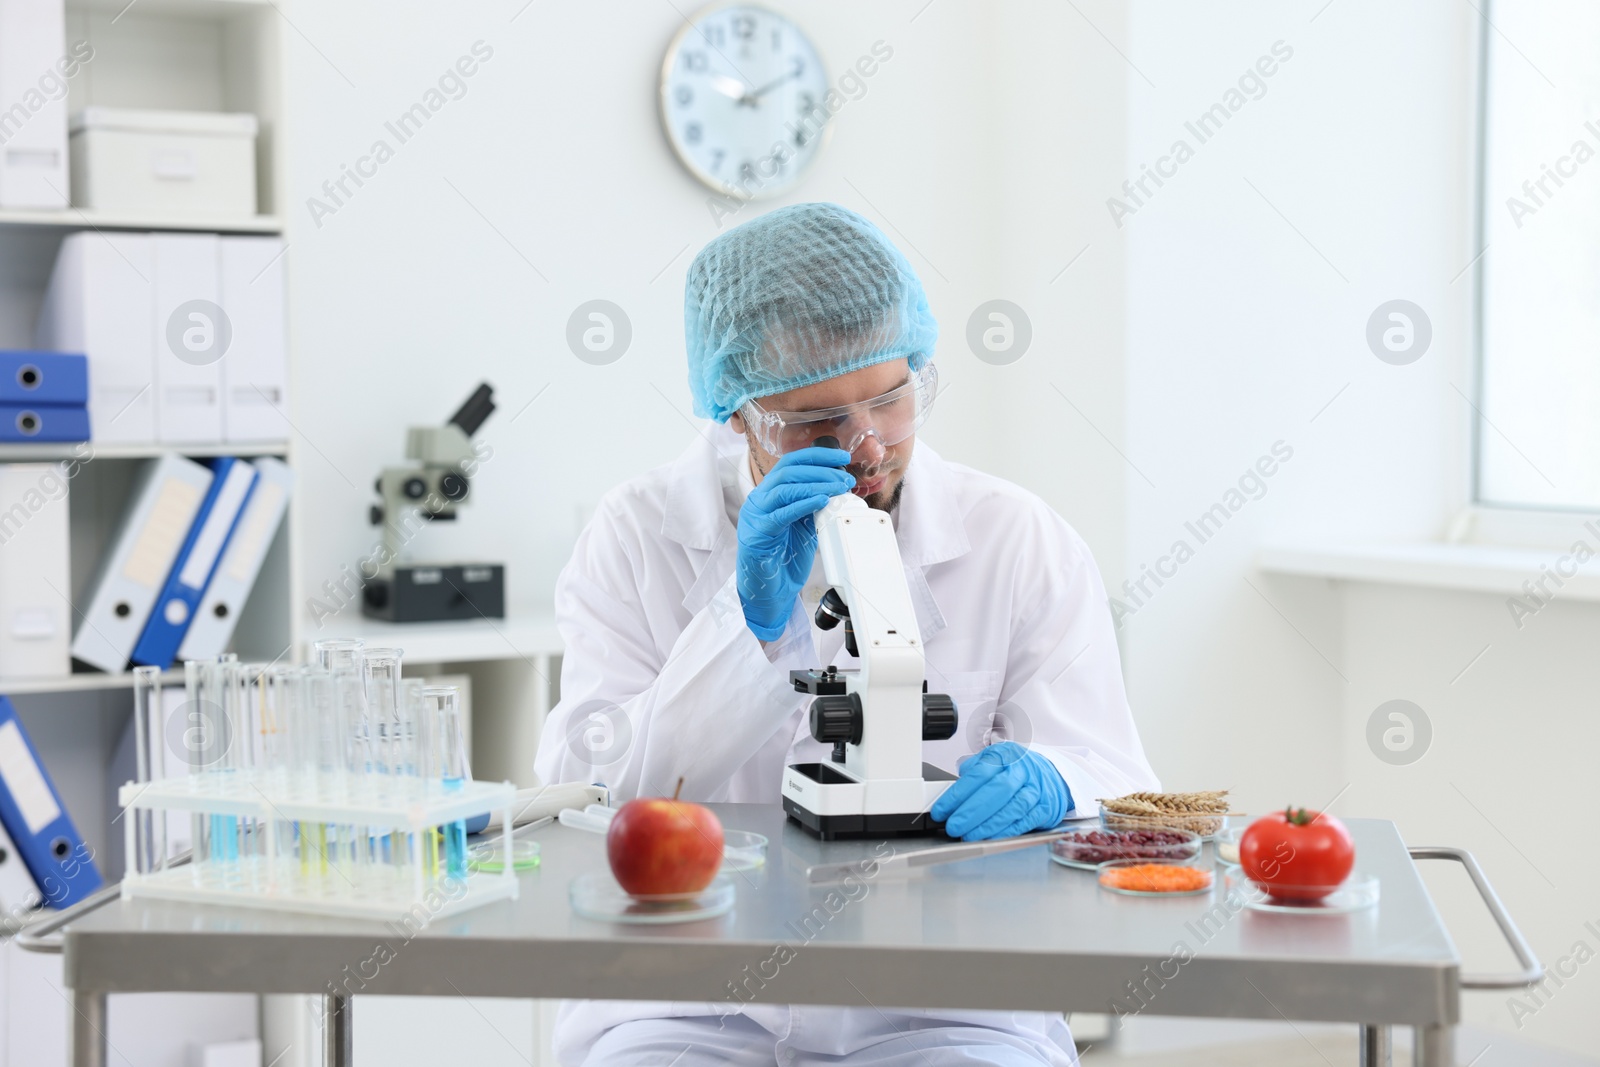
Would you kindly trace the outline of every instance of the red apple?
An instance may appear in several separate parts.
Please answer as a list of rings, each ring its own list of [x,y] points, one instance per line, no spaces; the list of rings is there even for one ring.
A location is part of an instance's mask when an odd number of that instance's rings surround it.
[[[723,862],[724,839],[722,827],[715,814],[701,805],[667,798],[640,798],[625,803],[613,817],[607,835],[607,856],[615,879],[628,894],[637,895],[695,893],[709,885]]]

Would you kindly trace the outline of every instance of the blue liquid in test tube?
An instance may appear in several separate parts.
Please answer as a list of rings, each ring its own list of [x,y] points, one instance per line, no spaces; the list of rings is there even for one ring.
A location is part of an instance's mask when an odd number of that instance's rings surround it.
[[[454,687],[428,687],[423,690],[424,701],[439,777],[446,793],[461,791],[470,777],[464,746],[460,715],[458,690]],[[468,874],[467,858],[466,825],[465,820],[457,820],[442,827],[444,839],[444,873],[447,878],[465,880]]]

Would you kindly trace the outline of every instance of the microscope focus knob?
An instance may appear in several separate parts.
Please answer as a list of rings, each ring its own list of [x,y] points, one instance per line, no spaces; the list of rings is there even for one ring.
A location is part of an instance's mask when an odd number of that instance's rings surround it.
[[[924,693],[923,698],[923,741],[944,740],[954,736],[958,726],[958,713],[952,698],[944,694]]]
[[[859,744],[862,736],[862,706],[858,694],[820,695],[811,703],[809,719],[812,736],[819,742],[838,744],[844,742]]]

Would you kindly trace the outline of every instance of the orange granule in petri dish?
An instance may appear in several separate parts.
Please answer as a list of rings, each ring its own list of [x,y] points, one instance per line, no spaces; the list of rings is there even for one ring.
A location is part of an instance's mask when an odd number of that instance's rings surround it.
[[[1109,868],[1099,873],[1100,884],[1119,890],[1150,893],[1196,891],[1212,885],[1212,873],[1198,868],[1167,864],[1138,864]]]

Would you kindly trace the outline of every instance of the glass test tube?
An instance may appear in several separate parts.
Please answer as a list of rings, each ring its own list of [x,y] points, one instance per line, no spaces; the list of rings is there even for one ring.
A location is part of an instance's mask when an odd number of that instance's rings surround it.
[[[240,680],[252,742],[250,756],[252,781],[262,796],[270,797],[282,790],[286,772],[284,748],[287,738],[277,710],[272,701],[273,691],[269,681],[269,665],[256,663],[241,667]],[[281,851],[290,839],[292,824],[283,819],[268,818],[255,825],[251,848],[256,861],[251,874],[258,878],[275,879]],[[273,845],[274,851],[269,851],[269,842]]]
[[[161,669],[157,667],[141,666],[133,669],[133,679],[136,775],[137,783],[146,783],[154,779],[160,760],[156,739],[162,735],[157,727],[162,701]],[[148,809],[136,809],[133,813],[135,829],[135,870],[143,875],[163,870],[166,864],[166,814]]]
[[[336,730],[332,729],[331,680],[327,670],[316,665],[298,669],[294,677],[296,716],[304,735],[299,749],[303,759],[302,781],[307,799],[326,800],[339,796],[335,782],[342,774],[342,763]],[[310,886],[319,886],[330,870],[330,834],[335,834],[331,845],[337,849],[337,838],[334,827],[325,823],[301,824],[299,848],[301,875]]]
[[[459,705],[459,693],[455,687],[428,687],[423,690],[424,703],[435,740],[440,781],[446,793],[462,790],[470,774],[466,757]],[[443,826],[445,876],[455,879],[466,879],[467,873],[466,822],[458,819]]]
[[[318,731],[319,789],[320,799],[326,802],[340,802],[350,800],[350,791],[348,754],[349,750],[345,705],[336,674],[325,667],[316,667],[309,679]],[[351,824],[327,823],[323,827],[327,872],[336,876],[330,886],[334,889],[352,886],[350,867],[354,860],[355,829]]]
[[[402,678],[399,699],[400,730],[409,763],[408,773],[417,779],[418,787],[423,793],[422,784],[432,777],[432,753],[429,745],[424,710],[423,691],[427,684],[418,678]]]
[[[378,788],[393,804],[406,795],[408,762],[401,732],[401,667],[403,652],[397,648],[366,648],[363,653],[363,666],[368,714],[371,725],[376,769],[383,776]],[[392,873],[397,873],[404,866],[408,851],[405,832],[393,829],[378,846],[379,853],[385,853]]]
[[[277,667],[273,664],[251,664],[246,677],[250,686],[250,700],[256,720],[256,732],[262,737],[256,757],[259,779],[276,791],[285,789],[290,771],[290,724],[283,708],[278,704]]]
[[[405,775],[408,761],[400,731],[400,686],[402,650],[397,648],[368,648],[363,651],[363,669],[370,744],[373,768],[378,774]],[[393,792],[394,782],[382,782],[385,792]]]
[[[409,739],[409,749],[415,762],[415,773],[419,799],[427,799],[431,784],[439,780],[437,755],[424,697],[426,685],[421,679],[410,678],[401,680],[401,713],[403,734]],[[418,844],[418,856],[424,878],[430,881],[438,877],[440,832],[431,827],[422,831]]]
[[[240,695],[237,690],[239,663],[236,653],[224,653],[208,666],[205,691],[209,706],[201,709],[211,716],[211,725],[217,733],[208,738],[207,757],[218,770],[230,775],[239,769],[240,752],[249,744],[248,735],[240,726]],[[224,873],[231,879],[236,876],[240,852],[241,820],[236,816],[212,815],[212,858],[225,864]]]
[[[329,709],[333,722],[324,725],[323,738],[328,739],[330,725],[339,750],[339,760],[345,771],[362,774],[371,769],[367,737],[368,725],[363,673],[363,642],[357,640],[329,639],[316,642],[313,646],[317,665],[330,674],[334,681]],[[337,784],[348,788],[356,787],[346,777]]]
[[[196,661],[185,661],[185,683],[184,722],[181,736],[189,775],[197,779],[206,771],[204,749],[203,740],[211,733],[214,717],[207,712],[205,704],[205,677],[209,664]],[[191,872],[197,884],[209,874],[211,854],[210,822],[203,814],[196,812],[191,814]]]
[[[341,799],[357,800],[365,798],[372,768],[369,723],[362,664],[364,644],[358,640],[330,639],[316,642],[313,647],[319,663],[328,671],[329,697],[332,725],[339,747]],[[339,847],[334,854],[351,868],[346,884],[359,888],[367,879],[373,856],[373,845],[369,829],[365,826],[345,825],[339,829]]]

